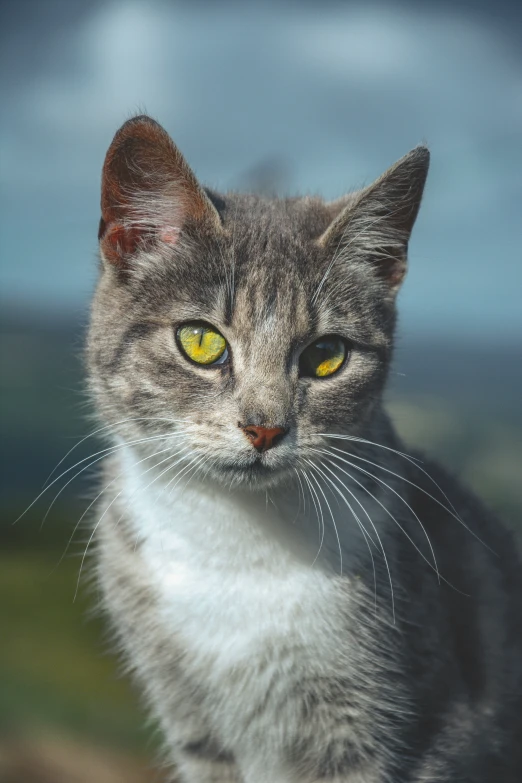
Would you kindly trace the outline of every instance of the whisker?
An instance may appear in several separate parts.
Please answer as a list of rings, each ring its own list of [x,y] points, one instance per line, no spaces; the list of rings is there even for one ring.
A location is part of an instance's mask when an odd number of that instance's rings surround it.
[[[388,446],[371,441],[357,436],[337,434],[335,433],[318,433],[319,436],[342,440],[346,440],[354,442],[362,443],[384,449],[402,457],[406,457],[413,461],[413,465],[422,460]]]
[[[190,481],[197,473],[197,469],[208,461],[211,457],[203,457],[201,463],[201,460],[189,470],[186,483],[183,488],[184,490]],[[135,551],[137,547],[140,539],[140,533],[138,532],[135,539],[134,549]],[[184,458],[181,458],[171,465],[168,469],[169,470],[178,465]],[[160,496],[161,489],[158,493],[155,501],[153,507],[157,504]],[[119,519],[117,525],[122,520],[123,514]],[[143,491],[147,489],[149,487],[145,487]],[[151,482],[151,486],[152,484],[155,482]],[[163,550],[163,543],[162,548]]]
[[[324,437],[329,437],[367,444],[376,447],[389,451],[403,458],[423,473],[439,491],[451,508],[457,518],[462,522],[462,520],[453,503],[435,479],[429,474],[427,470],[422,467],[422,460],[406,453],[378,443],[356,436],[350,436],[323,434]]]
[[[58,498],[67,487],[80,475],[91,467],[105,458],[109,454],[105,453],[104,454],[86,465],[71,477],[59,490],[51,502],[40,524],[40,530],[42,530],[51,510]],[[115,453],[120,448],[124,445],[134,445],[140,441],[131,442],[110,448],[112,449],[111,454]],[[158,436],[153,439],[156,440],[161,440],[170,437],[174,438],[175,436]],[[162,450],[167,452],[169,448]],[[50,488],[51,484],[46,487]]]
[[[485,547],[493,554],[497,555],[458,515],[454,513],[437,498],[422,487],[401,475],[372,461],[354,454],[350,452],[350,456],[358,460],[369,464],[392,475],[417,489],[436,503],[458,522]],[[342,453],[347,453],[342,450],[332,446],[332,450]]]
[[[192,479],[196,477],[197,473],[201,471],[205,464],[209,462],[211,456],[203,456],[202,460],[195,465],[189,473],[187,477],[184,485],[182,489],[185,490]]]
[[[311,466],[312,470],[310,477],[316,482],[317,486],[323,497],[326,503],[331,518],[335,533],[338,545],[340,561],[340,574],[342,577],[343,569],[342,550],[339,536],[334,516],[329,503],[319,481],[313,472],[316,467],[313,462],[307,460],[308,464]]]
[[[435,570],[440,582],[440,576],[434,551],[430,540],[427,531],[416,513],[409,503],[391,486],[373,474],[350,462],[344,458],[333,455],[332,456],[359,470],[384,486],[395,495],[396,495],[412,514],[420,526],[428,543],[433,560]],[[354,456],[351,453],[350,456]]]
[[[299,516],[301,511],[301,497],[303,501],[303,515],[307,514],[306,513],[306,508],[304,490],[301,479],[298,469],[294,467],[294,471],[297,477],[298,481],[298,509],[296,517],[294,520],[294,523]]]
[[[152,436],[107,447],[78,461],[72,466],[65,470],[44,488],[11,525],[15,525],[36,503],[49,489],[68,473],[92,458],[101,455],[100,459],[107,455],[127,446],[134,445],[145,442],[163,439],[179,437],[183,437],[184,433],[168,433],[170,434]],[[97,458],[91,465],[99,461]]]
[[[125,489],[121,489],[114,497],[104,511],[95,526],[89,538],[83,555],[81,561],[73,602],[75,602],[78,593],[83,567],[89,548],[100,525],[105,516],[115,502],[123,493]],[[160,473],[145,489],[147,488],[157,480],[168,470],[172,467],[172,465]],[[158,466],[153,466],[145,471],[146,473]],[[169,457],[162,461],[163,462],[171,458]],[[122,515],[118,521],[119,522],[123,515]]]
[[[323,464],[324,468],[330,472],[334,477],[346,490],[360,506],[373,528],[377,537],[387,569],[391,593],[393,623],[395,623],[395,617],[394,594],[391,573],[383,544],[377,529],[367,510],[362,503],[356,496],[328,466]],[[372,564],[374,581],[375,611],[377,613],[377,584],[375,564],[373,554],[370,546],[369,541],[375,546],[377,546],[364,526],[352,506],[344,495],[329,477],[323,474],[336,490],[347,505],[350,511],[356,520],[362,533],[370,554]],[[322,472],[321,468],[315,467]]]
[[[67,543],[64,551],[53,569],[52,573],[60,565],[67,554],[71,545],[75,535],[83,520],[90,510],[109,488],[113,484],[123,475],[125,471],[122,471],[104,486],[104,487],[88,505],[76,523],[72,533]],[[133,464],[133,467],[149,459],[156,457],[170,449],[164,449],[147,456]],[[156,467],[166,460],[163,460],[151,467],[150,470]]]
[[[204,481],[212,468],[215,464],[215,460],[210,455],[207,460],[208,466],[202,476],[202,481]]]
[[[456,587],[443,576],[438,571],[415,543],[412,538],[389,510],[367,487],[330,458],[329,460],[335,467],[346,475],[366,492],[384,511],[394,522],[426,563],[437,575],[438,579],[443,581],[460,594],[469,597],[469,595],[460,590]],[[367,471],[354,464],[344,460],[348,464],[360,471],[379,481],[381,481]],[[336,455],[332,455],[334,459],[340,459]]]
[[[117,499],[121,495],[123,491],[122,489],[120,492],[116,494],[109,504],[105,509],[98,521],[94,527],[88,540],[81,560],[79,572],[77,580],[76,587],[73,599],[73,603],[75,602],[78,594],[83,567],[87,554],[89,548],[98,528],[106,514]]]
[[[130,417],[114,423],[106,425],[95,430],[83,437],[74,445],[70,448],[53,469],[47,478],[44,483],[44,487],[60,466],[72,452],[88,439],[95,436],[100,433],[118,426],[125,423],[139,421],[165,421],[173,424],[184,423],[185,425],[190,424],[184,420],[173,419],[162,417]]]
[[[128,500],[131,501],[141,492],[146,491],[149,487],[153,486],[156,481],[173,468],[180,464],[184,459],[183,455],[190,451],[190,446],[186,445],[177,450],[175,453],[164,459],[147,470],[141,473],[139,477],[140,478],[148,472],[172,458],[174,460],[159,475],[154,477],[152,481],[144,487],[139,486],[133,490]],[[158,502],[160,495],[158,492],[157,495],[149,510],[153,510]],[[124,510],[116,522],[116,527],[118,527],[126,513]],[[119,476],[123,475],[124,471]],[[139,537],[137,536],[137,541]]]
[[[169,492],[169,499],[171,496],[173,491],[179,482],[182,477],[192,465],[196,464],[201,461],[202,458],[201,455],[195,455],[188,463],[187,465],[183,466],[177,474],[169,480],[169,481],[165,486],[165,491],[169,487],[172,482],[177,481],[171,488]]]
[[[322,509],[315,489],[311,483],[309,478],[305,471],[302,471],[302,475],[309,490],[315,510],[318,524],[320,541],[318,550],[312,563],[312,567],[314,566],[319,556],[323,546],[325,530]]]
[[[449,505],[457,518],[464,524],[458,512],[449,497],[438,483],[427,470],[422,467],[422,460],[402,452],[395,452],[415,467],[428,478],[441,494]],[[371,444],[372,445],[378,445],[368,441],[363,441]]]

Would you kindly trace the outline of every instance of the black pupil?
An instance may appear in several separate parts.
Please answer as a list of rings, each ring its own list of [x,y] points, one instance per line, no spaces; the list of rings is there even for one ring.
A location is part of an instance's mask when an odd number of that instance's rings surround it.
[[[323,339],[309,346],[302,354],[300,360],[300,371],[301,375],[316,377],[317,367],[325,361],[330,359],[334,356],[344,353],[344,347],[341,339]]]

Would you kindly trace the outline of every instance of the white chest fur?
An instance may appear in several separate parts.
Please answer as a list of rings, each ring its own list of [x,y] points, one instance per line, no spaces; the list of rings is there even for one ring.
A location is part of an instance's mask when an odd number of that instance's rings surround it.
[[[211,486],[189,485],[169,496],[169,491],[141,487],[139,477],[130,467],[126,474],[125,497],[151,580],[159,598],[161,620],[165,627],[181,641],[199,676],[205,676],[214,683],[219,683],[233,667],[254,666],[257,659],[270,649],[276,657],[278,649],[299,648],[309,660],[324,661],[335,647],[337,595],[335,576],[312,564],[319,540],[303,540],[303,529],[284,520],[276,508],[265,500],[265,495],[232,494]]]

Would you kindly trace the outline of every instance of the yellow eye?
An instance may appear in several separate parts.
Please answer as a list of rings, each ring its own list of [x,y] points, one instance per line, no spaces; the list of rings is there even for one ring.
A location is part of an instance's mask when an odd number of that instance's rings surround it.
[[[333,336],[331,337],[325,337],[308,346],[301,355],[300,360],[300,374],[303,376],[324,378],[334,374],[340,369],[344,362],[347,354],[347,350],[345,342],[339,337]]]
[[[192,322],[184,325],[179,328],[177,332],[177,340],[180,347],[187,357],[198,364],[204,365],[223,364],[228,357],[228,352],[226,340],[220,333],[211,326],[207,324],[199,322]]]

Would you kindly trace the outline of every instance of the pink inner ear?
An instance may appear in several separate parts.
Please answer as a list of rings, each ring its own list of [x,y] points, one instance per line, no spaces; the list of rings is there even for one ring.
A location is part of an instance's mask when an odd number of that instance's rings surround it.
[[[403,266],[402,268],[394,270],[388,278],[388,281],[391,286],[399,286],[402,281],[405,275],[405,269]]]
[[[406,272],[406,263],[404,259],[397,259],[385,273],[384,277],[385,276],[389,285],[393,288],[394,287],[398,287],[402,282],[405,276]]]
[[[150,117],[139,116],[127,121],[117,132],[106,155],[102,174],[101,219],[99,237],[104,259],[121,267],[135,254],[155,243],[161,247],[176,245],[186,220],[203,221],[217,229],[221,228],[219,216],[199,185],[194,175],[164,129]]]
[[[161,241],[167,244],[171,245],[175,245],[178,239],[180,232],[179,228],[172,227],[168,226],[161,229],[159,235]]]
[[[114,263],[118,266],[123,266],[127,258],[135,253],[139,246],[152,241],[155,235],[164,243],[174,247],[181,233],[179,228],[168,226],[155,230],[151,227],[131,225],[125,225],[114,221],[108,225],[101,237],[101,246],[105,257],[109,262]]]
[[[149,232],[141,227],[131,226],[125,226],[120,223],[110,223],[101,239],[101,244],[103,252],[107,260],[119,266],[124,264],[125,258],[133,254],[141,242]]]

